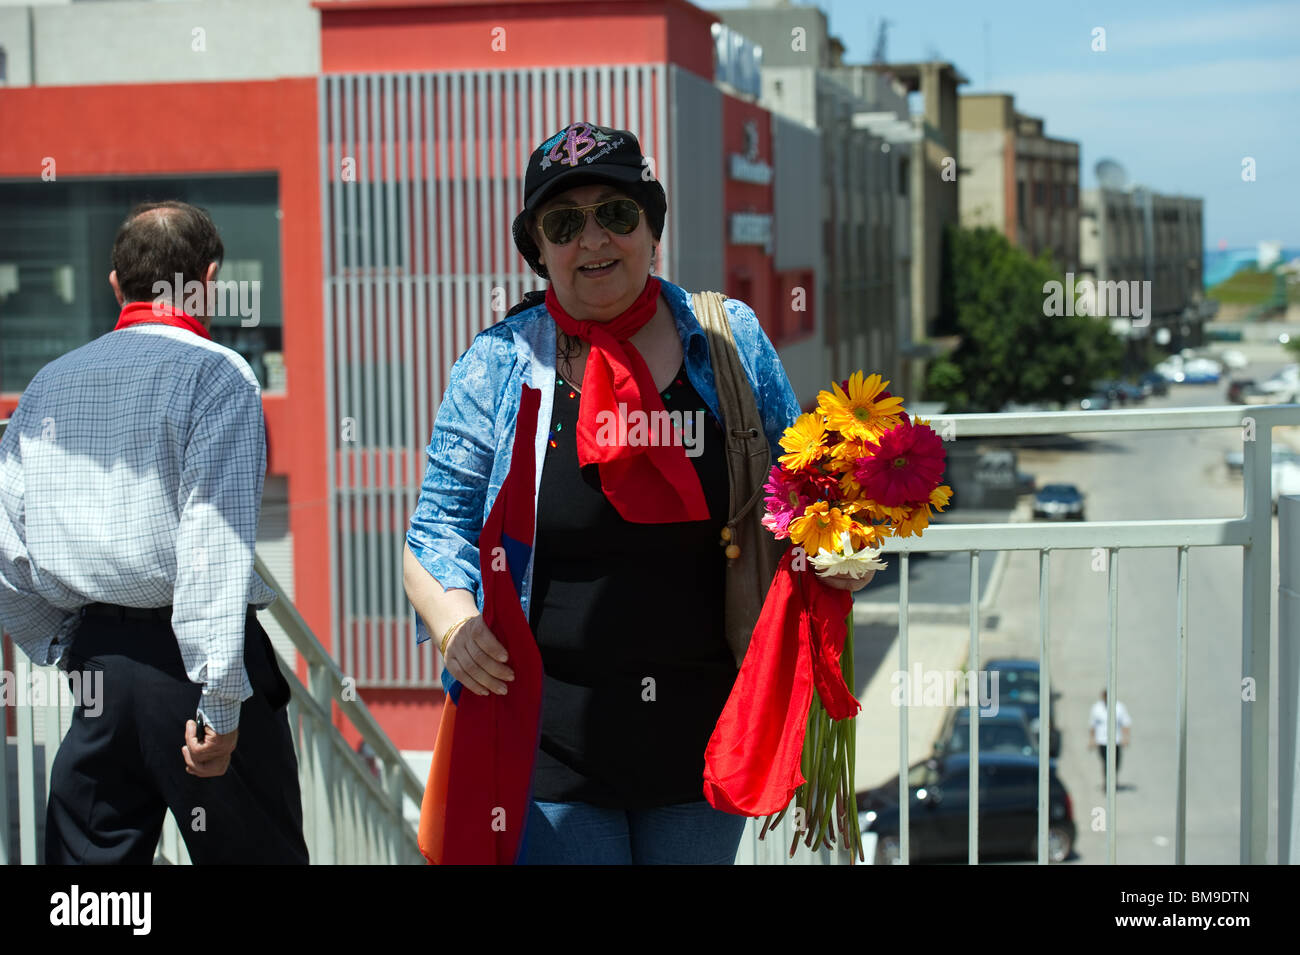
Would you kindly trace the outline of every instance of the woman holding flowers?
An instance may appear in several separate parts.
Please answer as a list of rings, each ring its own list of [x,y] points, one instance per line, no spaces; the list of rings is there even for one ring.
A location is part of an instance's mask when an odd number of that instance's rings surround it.
[[[575,122],[535,149],[526,170],[523,207],[512,228],[517,248],[549,287],[479,334],[453,368],[428,449],[428,469],[407,538],[404,577],[424,635],[438,639],[447,673],[473,695],[509,695],[514,674],[503,647],[483,621],[478,539],[509,465],[522,385],[538,389],[534,542],[518,594],[543,663],[541,725],[522,860],[529,863],[731,863],[745,819],[715,810],[701,798],[705,747],[737,674],[736,661],[723,636],[725,553],[717,542],[729,508],[728,472],[708,343],[685,290],[651,275],[666,212],[666,195],[657,180],[643,178],[646,161],[633,133]],[[774,455],[780,454],[779,437],[800,412],[784,370],[750,307],[730,299],[724,305]],[[632,426],[638,415],[680,412],[680,441],[656,444]],[[624,415],[628,429],[598,427]]]

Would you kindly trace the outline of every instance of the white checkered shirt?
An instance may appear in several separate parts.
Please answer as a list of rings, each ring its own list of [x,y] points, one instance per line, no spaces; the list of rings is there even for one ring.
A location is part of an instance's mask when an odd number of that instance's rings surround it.
[[[248,364],[236,353],[184,329],[148,323],[109,333],[43,367],[26,389],[0,442],[0,624],[38,665],[59,661],[85,605],[97,602],[140,608],[173,606],[172,624],[189,679],[203,687],[199,710],[215,732],[226,734],[238,726],[241,702],[253,694],[242,660],[247,607],[267,607],[276,596],[252,570],[266,459],[261,392]]]

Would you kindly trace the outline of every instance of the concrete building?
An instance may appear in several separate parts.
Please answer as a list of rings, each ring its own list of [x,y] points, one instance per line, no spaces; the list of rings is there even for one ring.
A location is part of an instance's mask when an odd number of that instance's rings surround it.
[[[906,94],[900,85],[867,68],[842,64],[843,45],[828,33],[826,15],[818,8],[775,2],[718,11],[727,25],[762,48],[762,105],[819,135],[821,144],[820,190],[822,226],[818,244],[825,267],[821,273],[824,365],[838,379],[858,369],[876,371],[893,380],[896,392],[904,390],[905,354],[912,339],[912,244],[910,189],[912,144],[921,138],[908,116]]]
[[[914,118],[920,137],[913,149],[915,160],[910,163],[909,195],[912,239],[911,298],[911,332],[904,353],[907,371],[903,377],[909,394],[920,398],[928,360],[938,353],[932,339],[940,333],[941,305],[940,283],[944,232],[948,226],[960,224],[960,141],[958,131],[958,86],[969,82],[950,62],[934,62],[874,64],[868,68],[892,77],[906,94],[920,93],[922,113]]]
[[[1175,348],[1201,344],[1203,324],[1214,314],[1214,304],[1204,298],[1203,286],[1203,199],[1159,194],[1143,186],[1123,186],[1113,182],[1111,186],[1084,190],[1081,195],[1080,230],[1080,276],[1095,282],[1150,283],[1149,325],[1125,315],[1111,315],[1114,328],[1135,344],[1152,336],[1160,344]]]
[[[964,227],[992,226],[1034,257],[1046,251],[1062,273],[1079,271],[1079,143],[1045,136],[1042,120],[1015,111],[1013,97],[1006,94],[966,94],[959,98],[961,161],[960,219]]]

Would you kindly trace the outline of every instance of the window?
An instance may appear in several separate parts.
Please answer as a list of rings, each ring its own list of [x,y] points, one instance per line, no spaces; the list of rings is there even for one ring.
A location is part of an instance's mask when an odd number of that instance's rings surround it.
[[[228,307],[213,317],[212,339],[239,352],[249,363],[263,388],[268,388],[268,369],[281,368],[282,318],[277,180],[272,176],[232,176],[219,178],[58,180],[53,182],[12,182],[0,184],[0,221],[17,224],[0,232],[0,392],[20,393],[43,364],[113,329],[119,310],[108,282],[113,239],[126,213],[136,202],[173,197],[206,208],[220,232],[225,254],[218,281],[259,280],[256,325],[244,328],[240,310]],[[252,305],[251,294],[240,305]]]
[[[1027,224],[1026,195],[1026,184],[1022,179],[1016,182],[1017,216],[1018,222],[1022,225]]]
[[[1046,185],[1042,181],[1034,183],[1034,203],[1038,206],[1042,206],[1046,204]]]

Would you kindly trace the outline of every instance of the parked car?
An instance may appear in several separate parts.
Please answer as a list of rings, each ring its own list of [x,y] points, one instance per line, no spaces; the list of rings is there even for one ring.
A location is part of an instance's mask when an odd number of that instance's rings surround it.
[[[1194,358],[1183,363],[1181,382],[1189,384],[1212,384],[1219,382],[1222,372],[1222,367],[1220,363],[1212,359],[1206,358]]]
[[[1095,393],[1105,395],[1111,407],[1123,407],[1142,398],[1140,390],[1124,382],[1111,380],[1096,382],[1093,387]]]
[[[1153,370],[1141,376],[1138,381],[1139,385],[1148,396],[1152,395],[1163,396],[1168,394],[1168,379]]]
[[[1037,751],[1036,738],[1031,734],[1025,709],[1015,705],[1010,705],[1001,699],[1000,685],[997,711],[986,716],[981,709],[979,720],[979,737],[980,753],[1009,753],[1029,756]],[[970,711],[968,707],[954,707],[949,710],[933,746],[934,755],[939,756],[968,752],[970,736]]]
[[[1239,370],[1249,365],[1249,360],[1245,354],[1238,349],[1229,349],[1219,353],[1219,360],[1227,367],[1234,370]]]
[[[1084,520],[1085,507],[1083,493],[1073,484],[1050,484],[1043,487],[1035,496],[1033,513],[1035,518],[1051,518]]]
[[[984,671],[998,674],[997,695],[1000,705],[1012,705],[1024,711],[1031,736],[1036,746],[1040,727],[1041,698],[1040,693],[1040,669],[1038,661],[1026,659],[996,659],[984,663]],[[1049,756],[1055,758],[1060,755],[1061,735],[1053,702],[1049,701],[1048,709],[1049,717]]]
[[[1269,396],[1272,402],[1279,403],[1295,403],[1300,395],[1300,365],[1292,364],[1286,366],[1274,375],[1258,384],[1259,390]]]
[[[1107,410],[1112,406],[1109,397],[1104,393],[1096,393],[1080,400],[1079,406],[1081,410]]]
[[[968,854],[969,826],[969,756],[962,753],[944,757],[931,757],[908,768],[909,826],[909,861],[919,863],[965,860]],[[979,858],[1034,858],[1037,854],[1038,757],[1002,753],[981,753],[978,760]],[[889,864],[899,860],[900,812],[898,802],[899,778],[895,777],[879,787],[857,794],[858,822],[864,837],[875,836],[874,863]],[[1076,836],[1071,797],[1056,774],[1056,760],[1048,761],[1048,859],[1055,864],[1070,858]]]
[[[1300,455],[1288,447],[1281,446],[1274,444],[1271,448],[1272,467],[1276,468],[1280,464],[1287,462],[1292,462],[1300,464]],[[1238,472],[1243,471],[1244,461],[1244,452],[1240,450],[1232,450],[1225,453],[1225,463],[1229,471]]]
[[[1254,379],[1232,379],[1229,384],[1227,389],[1226,398],[1228,402],[1236,404],[1244,404],[1243,391],[1247,388],[1255,388],[1257,383]]]

